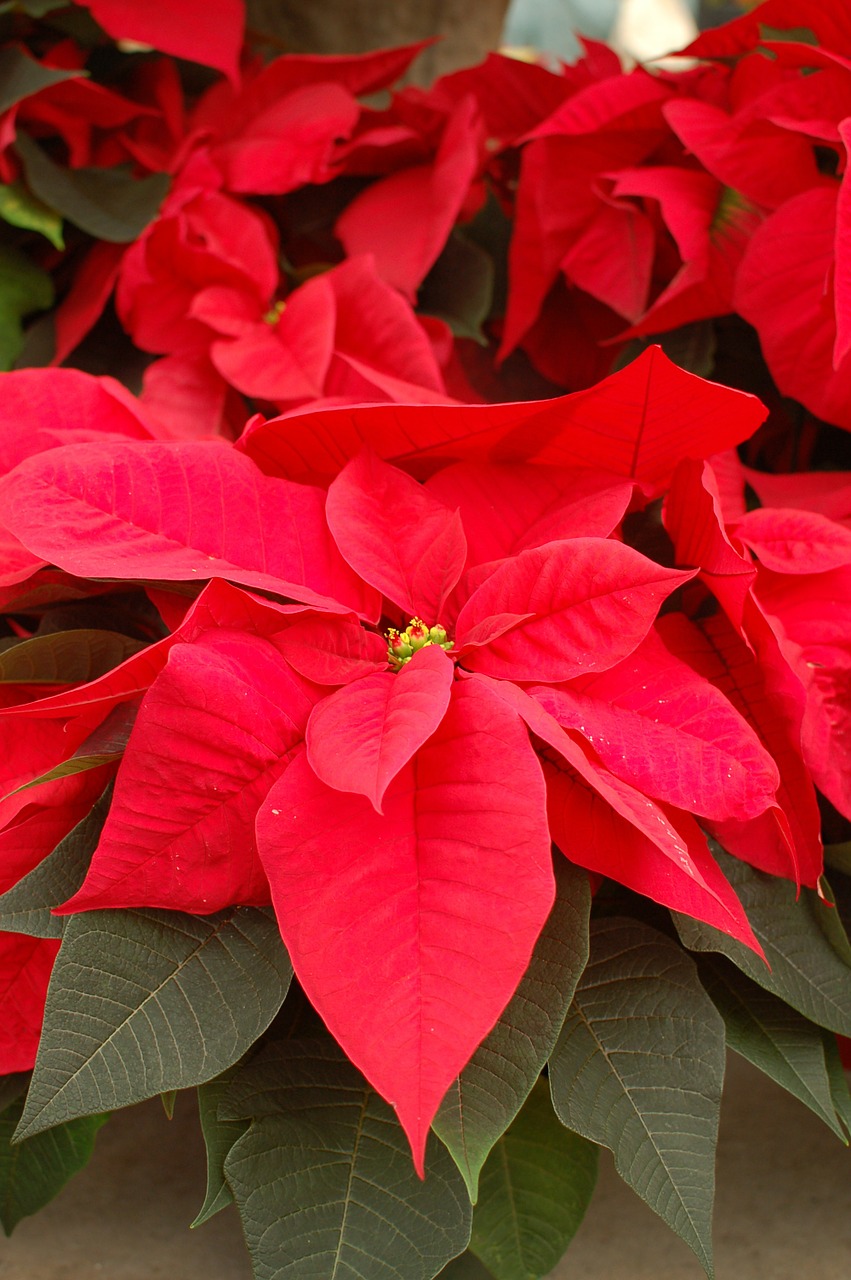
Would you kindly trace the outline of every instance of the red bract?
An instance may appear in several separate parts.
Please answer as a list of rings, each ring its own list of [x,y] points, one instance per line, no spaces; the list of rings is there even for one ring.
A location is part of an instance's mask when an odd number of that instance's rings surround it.
[[[245,18],[244,0],[217,0],[214,16],[204,0],[172,0],[165,6],[151,6],[144,0],[76,0],[87,9],[108,34],[117,39],[129,39],[150,45],[162,51],[221,70],[232,79],[236,79]]]
[[[59,943],[53,940],[36,938],[4,932],[0,934],[0,1070],[4,1075],[31,1070],[34,1064],[42,1025],[47,987]]]

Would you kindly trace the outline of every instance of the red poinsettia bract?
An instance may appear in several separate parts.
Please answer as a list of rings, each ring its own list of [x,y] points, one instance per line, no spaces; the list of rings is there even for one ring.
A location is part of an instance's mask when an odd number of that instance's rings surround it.
[[[718,927],[759,949],[741,907],[713,859],[699,824],[748,825],[776,807],[779,775],[768,749],[726,696],[692,666],[676,613],[659,619],[660,607],[698,571],[659,565],[623,541],[619,526],[638,484],[658,493],[674,469],[672,425],[700,387],[706,404],[723,395],[730,412],[710,415],[698,455],[750,434],[762,414],[753,399],[702,384],[651,352],[593,392],[537,405],[427,408],[382,406],[349,412],[354,435],[334,434],[349,456],[327,489],[263,473],[248,454],[220,441],[170,443],[116,438],[69,445],[23,460],[2,482],[5,521],[27,553],[82,578],[182,583],[216,576],[168,637],[90,683],[0,712],[7,729],[26,725],[30,779],[54,766],[119,711],[127,744],[108,818],[84,886],[61,910],[152,905],[205,913],[233,903],[273,903],[301,984],[351,1058],[398,1111],[420,1168],[428,1129],[441,1098],[514,993],[553,901],[552,840],[575,862]],[[286,456],[286,430],[296,431],[307,471],[326,471],[322,424],[332,410],[270,423],[263,449]],[[403,443],[408,465],[432,473],[425,484],[378,455]]]

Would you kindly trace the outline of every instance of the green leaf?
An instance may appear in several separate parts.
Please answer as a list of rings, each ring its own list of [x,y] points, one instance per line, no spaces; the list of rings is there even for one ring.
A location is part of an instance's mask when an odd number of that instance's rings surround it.
[[[79,70],[68,70],[48,67],[41,64],[17,47],[9,45],[0,50],[0,112],[4,112],[16,103],[52,85],[86,74]]]
[[[23,182],[18,180],[10,184],[0,184],[0,217],[10,225],[23,229],[35,231],[45,236],[55,248],[61,250],[65,248],[62,232],[62,220],[55,210],[31,193]]]
[[[67,918],[52,915],[51,910],[70,898],[82,885],[109,809],[112,791],[111,783],[93,808],[60,843],[53,852],[0,898],[0,929],[42,938],[62,938]]]
[[[38,197],[76,225],[98,239],[116,243],[129,243],[135,240],[156,215],[169,190],[170,178],[165,174],[156,174],[140,179],[135,178],[129,168],[123,166],[110,169],[86,168],[71,170],[57,164],[28,136],[19,135],[14,146],[22,162],[29,187]]]
[[[473,1204],[477,1198],[479,1172],[492,1148],[522,1107],[554,1046],[588,956],[588,924],[590,897],[587,874],[560,856],[556,860],[557,899],[537,944],[528,970],[503,1015],[448,1092],[432,1126],[451,1153],[466,1181]]]
[[[795,886],[787,880],[764,874],[713,846],[716,858],[739,897],[766,956],[770,968],[752,951],[714,928],[674,912],[674,923],[686,948],[699,952],[721,952],[757,983],[818,1024],[841,1034],[851,1034],[851,970],[840,958],[825,935],[813,905],[816,894],[803,888],[797,901]]]
[[[25,316],[35,311],[47,309],[53,303],[53,286],[49,274],[34,265],[22,252],[7,246],[0,246],[0,370],[9,372],[19,354],[23,343],[22,321]]]
[[[759,34],[760,40],[768,42],[793,42],[816,46],[821,42],[810,28],[803,26],[791,28],[776,28],[764,23],[759,23]]]
[[[831,1099],[837,1115],[840,1119],[848,1138],[851,1139],[851,1091],[849,1091],[849,1079],[844,1069],[836,1039],[832,1032],[823,1032],[824,1051],[831,1091]]]
[[[225,1174],[238,1206],[257,1280],[315,1280],[333,1276],[335,1280],[433,1280],[447,1261],[466,1248],[470,1232],[471,1210],[461,1177],[441,1143],[432,1142],[424,1181],[416,1175],[406,1139],[391,1108],[374,1092],[328,1036],[273,1044],[239,1075],[230,1095],[249,1101],[256,1116],[246,1134],[235,1143],[225,1161]]]
[[[61,683],[87,683],[105,674],[145,647],[144,643],[117,632],[80,628],[41,635],[15,643],[0,654],[0,683],[52,684]]]
[[[8,1237],[20,1220],[35,1213],[55,1197],[70,1178],[87,1164],[92,1154],[96,1134],[109,1117],[100,1115],[76,1119],[19,1144],[12,1145],[11,1141],[23,1108],[23,1102],[18,1100],[0,1114],[0,1221]]]
[[[714,1191],[714,1162],[724,1064],[724,1029],[721,1019],[701,985],[694,962],[671,940],[642,923],[609,917],[592,924],[591,956],[550,1064],[550,1080],[555,1110],[564,1124],[587,1139],[611,1148],[620,1175],[691,1248],[711,1276],[711,1216]]]
[[[207,1162],[207,1182],[204,1202],[191,1227],[196,1229],[233,1201],[233,1197],[224,1175],[224,1162],[234,1143],[247,1131],[249,1121],[223,1118],[219,1115],[219,1107],[227,1094],[233,1074],[232,1070],[197,1088],[200,1120],[206,1148]]]
[[[69,917],[48,990],[44,1029],[19,1135],[21,1139],[77,1116],[115,1109],[175,1088],[192,1087],[213,1078],[235,1062],[267,1027],[285,998],[292,970],[271,909],[232,908],[207,918],[160,910],[103,910]]]
[[[160,1098],[166,1118],[170,1121],[173,1119],[176,1101],[178,1094],[178,1090],[172,1089],[160,1094]]]
[[[743,1057],[808,1107],[843,1141],[845,1136],[833,1102],[824,1049],[824,1032],[777,997],[759,987],[722,957],[704,957],[698,965],[701,980],[725,1022],[728,1047]]]
[[[11,12],[22,12],[31,17],[40,18],[55,10],[67,7],[68,0],[6,0],[0,6],[0,14]]]
[[[540,1079],[517,1117],[492,1151],[482,1171],[480,1198],[474,1212],[470,1249],[486,1264],[497,1280],[536,1280],[547,1273],[559,1261],[582,1221],[596,1183],[599,1147],[560,1125],[554,1115],[546,1081]]]
[[[456,229],[451,235],[438,259],[423,282],[418,295],[418,310],[426,314],[436,316],[447,323],[455,336],[471,338],[485,346],[488,342],[481,328],[490,315],[493,300],[495,271],[493,260],[485,249]]]

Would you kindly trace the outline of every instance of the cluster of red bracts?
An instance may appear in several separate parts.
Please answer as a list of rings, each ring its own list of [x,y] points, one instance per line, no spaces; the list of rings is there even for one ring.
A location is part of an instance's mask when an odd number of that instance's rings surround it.
[[[851,817],[847,742],[851,541],[847,484],[749,476],[772,506],[744,513],[744,474],[733,451],[762,421],[759,402],[682,372],[654,348],[594,389],[559,399],[510,405],[335,407],[252,423],[238,442],[156,440],[134,399],[111,382],[71,371],[27,371],[7,376],[12,410],[2,424],[7,473],[0,486],[8,569],[2,585],[4,611],[14,616],[45,602],[144,588],[170,631],[86,682],[18,683],[4,685],[0,729],[5,741],[0,853],[6,887],[46,856],[116,774],[113,803],[83,888],[58,911],[153,905],[206,915],[230,904],[274,904],[299,981],[349,1056],[396,1107],[420,1163],[430,1122],[445,1092],[514,992],[553,901],[552,844],[573,862],[758,947],[740,904],[707,848],[706,832],[758,868],[814,886],[821,872],[819,821],[812,778]],[[2,1060],[9,1071],[35,1050],[37,1010],[55,944],[13,941],[3,962],[9,971],[27,962],[30,1026]],[[657,528],[659,498],[668,553],[660,563],[624,541],[624,515],[633,530]],[[414,618],[412,653],[390,662],[387,632],[404,632]],[[815,633],[829,595],[832,631]],[[447,643],[423,643],[437,623]],[[28,963],[33,949],[43,952],[43,973]]]
[[[736,311],[755,327],[776,385],[824,420],[850,427],[846,153],[851,34],[843,0],[822,4],[815,15],[799,0],[768,0],[759,13],[702,36],[688,52],[704,60],[677,73],[640,68],[625,74],[613,52],[592,44],[581,62],[558,72],[495,55],[476,68],[444,77],[430,89],[389,90],[415,58],[421,46],[355,57],[239,59],[241,4],[232,0],[210,48],[195,44],[194,0],[140,18],[142,6],[102,2],[88,6],[112,34],[129,34],[228,72],[195,101],[186,101],[172,58],[144,61],[120,92],[81,75],[85,55],[67,39],[45,49],[39,67],[47,82],[0,117],[0,159],[7,182],[21,169],[13,137],[27,132],[73,170],[131,164],[137,176],[171,175],[170,191],[156,218],[131,246],[102,241],[74,249],[73,279],[56,316],[57,361],[72,353],[113,294],[119,318],[137,347],[160,357],[147,368],[142,401],[171,438],[240,433],[247,396],[270,412],[318,402],[473,400],[502,398],[498,363],[519,348],[555,387],[576,390],[606,375],[627,340]],[[512,225],[505,317],[489,336],[501,342],[496,366],[469,339],[454,338],[444,318],[414,312],[417,293],[456,229],[482,210],[488,191]]]

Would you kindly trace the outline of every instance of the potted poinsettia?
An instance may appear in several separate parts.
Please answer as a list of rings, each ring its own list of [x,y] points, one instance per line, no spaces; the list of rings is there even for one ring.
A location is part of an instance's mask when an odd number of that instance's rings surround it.
[[[84,1163],[107,1113],[156,1094],[197,1088],[209,1173],[198,1224],[235,1200],[256,1275],[545,1276],[568,1245],[593,1190],[598,1147],[611,1147],[619,1172],[711,1268],[713,1164],[726,1046],[756,1062],[845,1138],[851,1113],[836,1037],[851,1034],[847,634],[851,501],[843,454],[841,261],[827,302],[785,318],[758,263],[801,204],[843,216],[842,127],[814,114],[815,87],[840,89],[851,38],[831,5],[804,41],[797,4],[770,0],[761,14],[701,38],[685,71],[624,70],[605,48],[558,72],[501,57],[375,104],[416,56],[416,48],[334,59],[284,55],[264,64],[225,23],[211,44],[186,45],[181,25],[92,3],[91,17],[29,5],[2,19],[18,97],[8,106],[5,221],[13,295],[0,414],[0,734],[5,742],[0,820],[0,955],[6,990],[1,1048],[7,1231]],[[787,375],[777,349],[800,336],[839,357],[827,399]],[[130,40],[109,83],[98,77],[112,39]],[[175,57],[194,55],[212,71],[179,77]],[[791,157],[779,177],[757,154]]]

